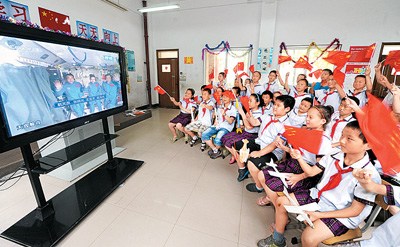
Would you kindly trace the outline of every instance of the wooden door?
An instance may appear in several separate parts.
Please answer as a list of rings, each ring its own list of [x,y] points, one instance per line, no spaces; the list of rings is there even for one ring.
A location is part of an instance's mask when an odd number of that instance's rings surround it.
[[[180,96],[179,91],[180,87],[179,82],[179,52],[176,48],[175,50],[157,50],[157,64],[158,84],[163,88],[173,97],[178,101],[180,100]],[[166,108],[177,108],[170,100],[167,94],[159,95],[159,106]]]

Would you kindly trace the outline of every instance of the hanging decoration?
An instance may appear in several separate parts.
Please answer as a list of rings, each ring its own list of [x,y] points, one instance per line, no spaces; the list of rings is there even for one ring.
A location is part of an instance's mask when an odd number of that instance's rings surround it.
[[[329,50],[332,51],[336,50],[340,47],[340,43],[339,39],[335,38],[325,49],[320,48],[315,42],[311,42],[307,49],[307,54],[309,54],[309,51],[314,47],[320,51],[321,53],[314,61],[308,62],[312,65],[313,64],[320,58]],[[283,41],[280,45],[280,49],[279,54],[282,54],[284,50],[286,54],[286,55],[290,57],[291,57],[288,52],[286,45]],[[296,61],[292,59],[292,62],[296,63],[298,61]]]
[[[233,52],[228,41],[221,41],[221,43],[215,47],[213,48],[209,47],[208,43],[207,45],[206,43],[205,48],[202,49],[202,60],[204,60],[204,56],[205,52],[207,52],[213,55],[217,55],[226,50],[230,56],[237,58],[243,57],[247,55],[248,53],[252,51],[254,45],[250,44],[249,49],[244,52],[243,54],[239,55]]]

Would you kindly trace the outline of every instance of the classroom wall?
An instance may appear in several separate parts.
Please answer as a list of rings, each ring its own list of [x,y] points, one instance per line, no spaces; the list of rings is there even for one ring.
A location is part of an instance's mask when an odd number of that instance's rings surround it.
[[[99,0],[87,0],[83,1],[77,0],[60,1],[44,0],[39,1],[23,0],[17,0],[17,2],[28,5],[32,22],[40,24],[38,7],[42,7],[54,11],[70,16],[71,22],[71,29],[72,33],[76,34],[76,20],[78,20],[98,26],[101,39],[102,37],[102,28],[104,28],[119,33],[120,45],[135,52],[136,72],[129,72],[131,87],[131,91],[128,95],[128,103],[130,107],[135,107],[142,106],[147,104],[146,92],[145,81],[145,77],[142,82],[136,82],[136,74],[144,75],[144,61],[145,57],[144,52],[143,24],[142,15],[135,10],[140,7],[141,1],[119,0],[120,4],[127,7],[133,11],[124,12],[110,5]]]

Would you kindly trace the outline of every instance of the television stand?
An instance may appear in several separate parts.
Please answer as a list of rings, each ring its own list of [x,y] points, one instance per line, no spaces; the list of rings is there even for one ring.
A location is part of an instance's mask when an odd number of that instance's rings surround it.
[[[28,174],[38,207],[32,211],[16,223],[3,232],[0,236],[6,239],[24,246],[54,246],[64,237],[81,221],[120,185],[142,165],[143,161],[133,160],[113,157],[111,145],[110,141],[118,136],[109,134],[108,123],[106,118],[102,119],[104,134],[98,134],[37,160],[34,160],[30,145],[26,145],[21,147],[26,169]],[[39,176],[47,173],[88,152],[105,143],[108,157],[107,162],[97,168],[49,200],[46,200],[40,181]]]

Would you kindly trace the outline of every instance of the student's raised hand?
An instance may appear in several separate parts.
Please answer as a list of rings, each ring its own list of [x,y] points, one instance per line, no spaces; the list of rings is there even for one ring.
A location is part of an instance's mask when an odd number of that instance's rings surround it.
[[[383,62],[380,62],[374,66],[374,69],[377,74],[380,74],[381,73],[382,63]]]
[[[357,103],[353,100],[347,97],[346,100],[346,102],[347,106],[354,110],[354,112],[360,113],[364,112],[362,110]]]
[[[297,149],[291,149],[290,152],[291,157],[294,159],[296,159],[296,160],[301,158],[302,157],[301,152]]]
[[[370,76],[371,72],[371,70],[370,66],[367,66],[365,69],[365,76]]]
[[[170,97],[170,100],[173,102],[175,102],[175,99],[172,97]]]
[[[391,84],[388,80],[386,76],[382,75],[379,77],[379,80],[382,84],[387,85]]]

